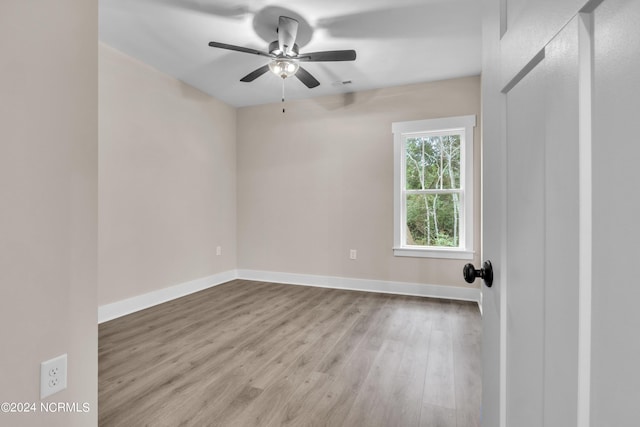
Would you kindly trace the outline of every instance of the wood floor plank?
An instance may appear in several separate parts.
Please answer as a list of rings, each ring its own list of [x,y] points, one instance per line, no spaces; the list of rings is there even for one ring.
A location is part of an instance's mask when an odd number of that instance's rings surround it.
[[[451,334],[442,330],[433,330],[431,334],[429,346],[429,353],[425,377],[423,397],[424,403],[436,406],[454,409],[456,408],[456,401],[454,367],[453,347]]]
[[[99,330],[99,425],[105,427],[172,426],[392,426],[453,426],[476,427],[479,418],[480,387],[480,320],[477,308],[473,303],[443,301],[421,298],[237,280],[101,324]]]
[[[336,375],[367,335],[368,330],[371,333],[378,328],[380,324],[375,322],[376,315],[380,313],[379,308],[387,301],[379,297],[375,299],[371,298],[366,309],[361,310],[362,314],[357,320],[340,338],[334,347],[325,355],[316,368],[317,371],[331,375]],[[372,328],[372,322],[376,326]]]
[[[403,304],[407,297],[398,297],[390,300],[387,306],[391,311],[391,315],[384,318],[384,325],[380,330],[384,331],[386,338],[380,348],[366,379],[359,389],[357,396],[343,425],[385,426],[389,416],[399,416],[403,411],[393,413],[391,406],[398,403],[393,399],[398,390],[398,378],[407,378],[400,374],[401,359],[409,346],[411,332],[421,319],[412,314]]]
[[[271,420],[267,426],[272,427],[294,426],[303,425],[308,423],[308,414],[317,404],[323,397],[327,386],[330,382],[332,378],[326,374],[318,372],[312,372],[294,391],[291,397],[272,415]]]
[[[379,295],[377,299],[377,308],[369,320],[368,328],[360,342],[356,345],[352,354],[347,357],[341,358],[340,363],[332,363],[330,367],[334,380],[329,383],[321,401],[315,406],[308,417],[309,425],[326,427],[343,425],[364,383],[367,378],[382,345],[380,331],[384,329],[389,317],[389,311],[385,308],[391,297],[384,295]]]
[[[417,426],[420,422],[427,364],[429,354],[430,338],[432,331],[431,324],[426,315],[419,315],[408,338],[402,357],[399,363],[399,369],[393,385],[392,394],[393,405],[386,405],[385,426]]]
[[[356,398],[343,425],[352,426],[383,426],[385,406],[391,402],[393,383],[395,374],[398,368],[398,362],[402,354],[402,347],[397,342],[390,340],[385,340],[377,355],[366,379],[360,388]]]
[[[426,404],[424,404],[422,408],[420,427],[465,427],[465,424],[457,424],[456,409],[447,408]]]
[[[477,320],[477,313],[465,304],[454,303],[450,312],[453,334],[453,350],[456,400],[458,404],[456,413],[458,426],[480,427],[480,421],[481,379],[477,373],[482,370],[480,356],[481,350],[481,324]]]

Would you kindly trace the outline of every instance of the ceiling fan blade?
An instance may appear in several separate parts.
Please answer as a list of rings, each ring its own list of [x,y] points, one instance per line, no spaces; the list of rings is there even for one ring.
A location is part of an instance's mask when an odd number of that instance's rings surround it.
[[[278,31],[278,35],[279,49],[283,52],[288,55],[292,55],[292,50],[296,40],[298,29],[299,24],[297,20],[284,16],[279,17]]]
[[[269,71],[269,65],[265,65],[253,71],[244,77],[239,81],[243,82],[251,82],[255,80],[257,78]]]
[[[314,88],[320,85],[319,81],[314,77],[306,70],[302,67],[299,67],[299,68],[295,75],[298,79],[309,88]]]
[[[271,58],[273,56],[268,53],[249,48],[242,47],[223,43],[215,42],[211,41],[213,42],[209,42],[209,46],[212,47],[236,51],[253,54],[264,56]]]
[[[300,61],[311,62],[343,61],[352,61],[356,59],[356,50],[340,50],[338,51],[326,51],[307,53],[302,54],[296,58]]]

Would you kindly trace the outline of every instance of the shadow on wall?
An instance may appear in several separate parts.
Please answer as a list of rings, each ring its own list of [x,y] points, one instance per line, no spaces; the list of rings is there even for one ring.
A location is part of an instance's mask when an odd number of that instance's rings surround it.
[[[363,105],[368,103],[375,98],[376,98],[377,90],[368,90],[370,91],[356,92],[349,92],[337,95],[325,96],[311,99],[319,106],[328,111],[332,111],[348,107],[354,104]]]

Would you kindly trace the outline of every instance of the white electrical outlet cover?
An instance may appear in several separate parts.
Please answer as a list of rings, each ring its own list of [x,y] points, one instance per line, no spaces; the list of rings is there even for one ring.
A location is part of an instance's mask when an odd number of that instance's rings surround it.
[[[41,363],[40,387],[41,391],[40,397],[44,398],[64,389],[67,387],[67,354],[62,355]]]

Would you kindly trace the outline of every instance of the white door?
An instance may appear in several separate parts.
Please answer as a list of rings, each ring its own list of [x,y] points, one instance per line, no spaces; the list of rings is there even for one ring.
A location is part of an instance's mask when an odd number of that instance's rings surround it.
[[[593,115],[593,178],[592,182],[593,214],[593,259],[592,276],[593,286],[591,350],[591,427],[635,427],[640,425],[640,310],[640,285],[637,273],[640,262],[640,0],[605,0],[594,12]]]
[[[577,407],[578,325],[579,184],[578,157],[578,23],[576,18],[544,48],[544,57],[506,93],[507,152],[506,297],[506,418],[508,426],[576,426]]]
[[[506,425],[522,427],[533,426],[576,426],[577,408],[578,354],[579,184],[578,154],[579,140],[579,64],[578,57],[579,18],[574,18],[504,90],[506,132],[504,150],[497,157],[506,161],[504,177],[506,183],[503,232],[504,255],[496,265],[503,277],[502,290],[504,300],[504,376]],[[486,318],[486,328],[496,328],[494,319]],[[485,288],[485,296],[491,292]]]
[[[640,375],[637,366],[640,356],[640,340],[636,331],[640,324],[640,287],[628,270],[636,267],[640,237],[640,201],[637,172],[640,156],[640,0],[625,0],[547,2],[486,0],[483,75],[483,257],[493,260],[495,281],[492,288],[483,287],[483,427],[572,426],[634,426],[639,425]],[[504,5],[515,4],[522,15],[506,20]]]

